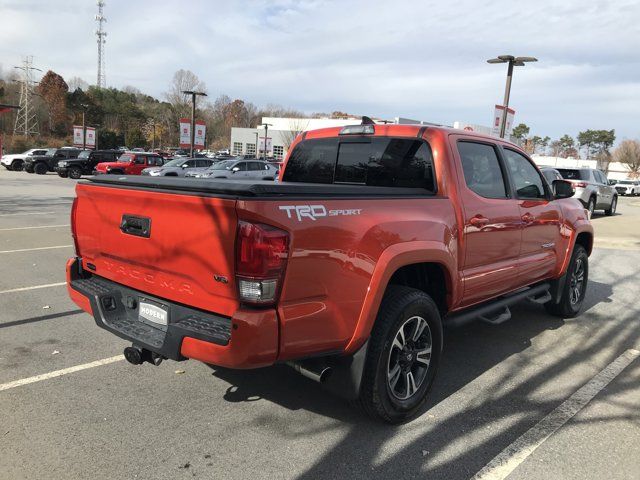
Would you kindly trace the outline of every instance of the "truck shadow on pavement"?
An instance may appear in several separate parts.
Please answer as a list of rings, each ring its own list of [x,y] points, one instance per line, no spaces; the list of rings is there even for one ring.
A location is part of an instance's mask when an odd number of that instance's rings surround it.
[[[270,417],[258,423],[268,423],[286,439],[294,441],[298,436],[312,437],[333,429],[343,432],[340,440],[318,458],[313,466],[298,478],[309,479],[330,478],[407,478],[428,474],[428,478],[470,478],[497,454],[564,400],[538,393],[576,366],[590,362],[594,356],[615,344],[613,359],[625,349],[637,344],[640,338],[640,329],[635,322],[622,322],[595,312],[593,306],[612,301],[613,286],[592,280],[581,316],[575,319],[564,320],[548,315],[542,306],[524,302],[514,307],[512,321],[496,326],[477,322],[462,328],[446,330],[443,360],[423,415],[405,425],[389,426],[371,420],[354,407],[324,391],[319,385],[299,375],[285,365],[247,372],[215,368],[213,375],[231,384],[223,397],[230,402],[270,401],[292,411],[305,410],[325,417],[323,422],[310,421],[308,425],[294,426],[295,421],[284,422],[278,417]],[[535,337],[562,328],[567,334],[557,335],[540,347]],[[633,278],[618,278],[617,287],[632,282]],[[635,305],[626,311],[634,318]],[[582,386],[583,381],[567,394]],[[307,415],[295,417],[302,421]]]

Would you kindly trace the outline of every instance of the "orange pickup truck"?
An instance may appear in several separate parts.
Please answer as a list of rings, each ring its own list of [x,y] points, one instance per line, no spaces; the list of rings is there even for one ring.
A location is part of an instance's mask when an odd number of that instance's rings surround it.
[[[510,319],[509,305],[526,299],[544,305],[549,313],[566,317],[578,315],[585,295],[594,233],[588,215],[567,182],[558,179],[549,185],[526,153],[508,142],[470,132],[428,126],[366,124],[304,132],[293,142],[277,183],[104,175],[78,183],[71,219],[76,254],[67,264],[68,291],[73,301],[94,317],[97,325],[132,343],[123,354],[133,364],[192,359],[227,368],[246,369],[284,363],[347,398],[359,401],[366,412],[389,423],[401,422],[421,411],[441,360],[444,327],[477,319],[496,324]]]

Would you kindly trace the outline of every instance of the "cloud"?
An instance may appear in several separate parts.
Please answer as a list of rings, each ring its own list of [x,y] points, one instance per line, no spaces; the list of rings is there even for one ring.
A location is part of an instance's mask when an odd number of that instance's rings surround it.
[[[223,93],[259,104],[278,103],[311,112],[339,110],[386,117],[403,116],[443,123],[460,121],[488,124],[494,105],[502,100],[505,67],[485,64],[486,59],[502,53],[537,56],[541,61],[515,70],[511,103],[517,111],[516,121],[530,124],[533,133],[555,137],[589,128],[615,128],[619,138],[640,136],[640,57],[636,54],[640,39],[640,3],[636,1],[473,1],[309,1],[279,0],[161,2],[109,0],[105,8],[108,34],[106,48],[107,84],[115,86],[131,85],[156,96],[164,95],[174,71],[182,67],[192,70],[208,85],[210,97]],[[18,63],[22,54],[33,54],[38,65],[45,70],[51,68],[67,78],[78,76],[94,82],[96,66],[95,5],[87,1],[52,0],[47,2],[0,0],[3,24],[0,34],[0,56],[5,67]]]

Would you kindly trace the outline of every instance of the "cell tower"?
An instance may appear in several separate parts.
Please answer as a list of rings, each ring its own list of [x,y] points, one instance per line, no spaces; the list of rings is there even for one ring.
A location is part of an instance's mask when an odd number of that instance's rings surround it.
[[[23,135],[25,136],[38,135],[39,131],[35,108],[32,100],[33,92],[33,87],[37,82],[34,81],[32,72],[35,70],[42,71],[32,66],[33,60],[33,56],[27,56],[23,58],[23,65],[16,68],[22,71],[22,79],[20,82],[20,100],[19,107],[14,126],[14,135]]]
[[[101,0],[97,0],[98,12],[94,19],[98,22],[98,28],[95,33],[97,37],[98,53],[97,85],[98,88],[106,88],[106,81],[105,58],[104,47],[106,40],[107,32],[103,30],[103,25],[107,20],[103,13],[103,7],[105,6],[105,2]]]

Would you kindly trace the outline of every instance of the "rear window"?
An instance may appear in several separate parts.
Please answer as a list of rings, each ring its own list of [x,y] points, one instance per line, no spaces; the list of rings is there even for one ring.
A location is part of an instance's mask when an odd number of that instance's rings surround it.
[[[564,179],[571,180],[583,180],[588,179],[588,172],[576,169],[557,169]]]
[[[347,139],[333,138],[308,140],[298,144],[291,155],[284,173],[283,181],[315,183],[340,183],[379,186],[420,188],[435,191],[435,182],[431,150],[426,142],[416,139],[380,137],[368,137],[356,138],[352,137]]]

